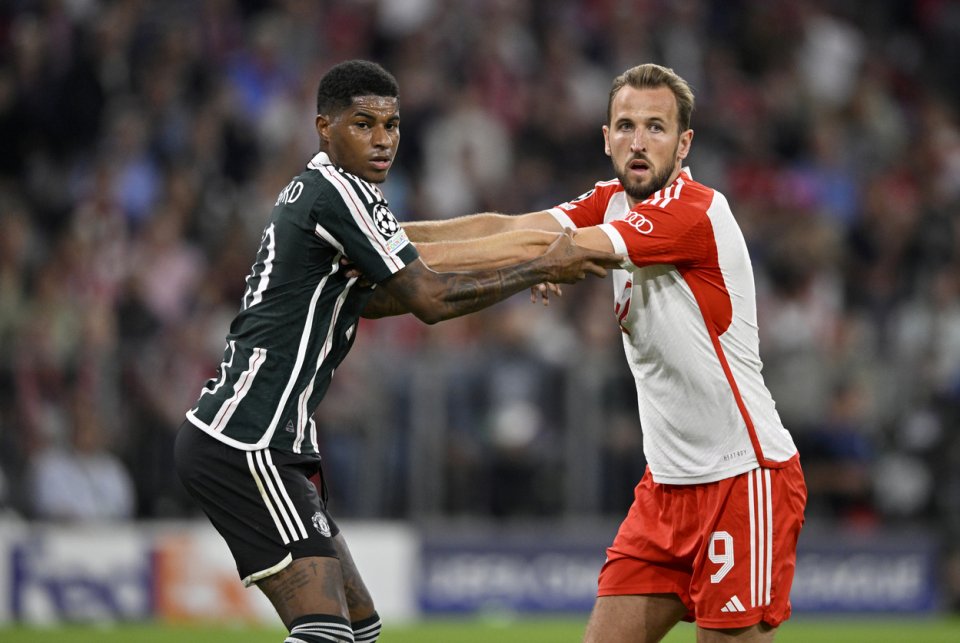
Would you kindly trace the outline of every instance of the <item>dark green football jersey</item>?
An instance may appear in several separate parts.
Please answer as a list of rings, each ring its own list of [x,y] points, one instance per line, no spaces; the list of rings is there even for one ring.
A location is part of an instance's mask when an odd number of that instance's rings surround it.
[[[197,404],[186,416],[195,425],[228,445],[247,450],[271,447],[298,453],[317,452],[316,428],[312,415],[328,388],[333,372],[352,347],[361,311],[373,293],[374,286],[365,287],[345,275],[340,260],[346,256],[374,285],[395,273],[418,257],[378,188],[332,164],[326,154],[320,153],[309,162],[307,169],[281,191],[265,229],[256,259],[246,280],[247,286],[239,312],[230,325],[224,356],[216,377],[206,383]]]

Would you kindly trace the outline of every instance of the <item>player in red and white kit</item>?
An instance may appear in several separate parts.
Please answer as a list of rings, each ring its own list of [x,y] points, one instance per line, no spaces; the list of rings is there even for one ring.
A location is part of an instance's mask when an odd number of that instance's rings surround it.
[[[626,356],[636,381],[647,469],[600,573],[598,598],[585,634],[585,643],[659,641],[679,620],[696,620],[699,641],[767,641],[790,612],[789,595],[807,494],[797,452],[761,376],[754,279],[745,241],[724,195],[695,181],[683,162],[691,148],[693,95],[687,83],[671,70],[647,63],[630,69],[613,81],[604,133],[605,151],[611,157],[617,179],[601,182],[584,195],[546,211],[514,216],[487,213],[448,221],[408,224],[405,231],[417,243],[483,237],[506,230],[575,228],[577,244],[629,257],[613,275],[614,313],[621,328]]]

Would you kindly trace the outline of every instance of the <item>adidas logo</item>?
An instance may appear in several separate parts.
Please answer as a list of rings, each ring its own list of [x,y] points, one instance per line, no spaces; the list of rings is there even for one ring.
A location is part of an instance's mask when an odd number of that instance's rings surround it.
[[[739,599],[735,594],[729,599],[724,607],[720,611],[725,613],[736,612],[744,612],[746,611],[743,605]]]

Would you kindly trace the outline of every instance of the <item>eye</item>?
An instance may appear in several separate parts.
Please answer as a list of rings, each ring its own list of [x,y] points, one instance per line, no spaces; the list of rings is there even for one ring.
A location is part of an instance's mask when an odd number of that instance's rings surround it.
[[[660,133],[664,131],[662,125],[658,123],[654,123],[649,126],[649,128],[651,131],[656,133]]]
[[[365,121],[359,121],[355,123],[355,127],[359,129],[367,129],[369,128],[369,124]]]

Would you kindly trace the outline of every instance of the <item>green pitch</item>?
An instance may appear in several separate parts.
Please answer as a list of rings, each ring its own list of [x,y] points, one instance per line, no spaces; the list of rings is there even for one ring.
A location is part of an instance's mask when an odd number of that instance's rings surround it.
[[[79,626],[50,629],[22,628],[0,628],[0,642],[9,643],[281,643],[285,634],[281,629],[172,627],[140,625],[111,627]],[[585,619],[569,620],[507,621],[433,621],[402,627],[386,627],[378,643],[544,643],[579,643]],[[777,643],[807,643],[812,640],[821,643],[900,643],[907,641],[930,643],[957,643],[960,639],[960,619],[902,620],[797,619],[790,621],[781,628],[776,638]],[[664,641],[668,643],[695,642],[695,630],[690,624],[680,624]]]

